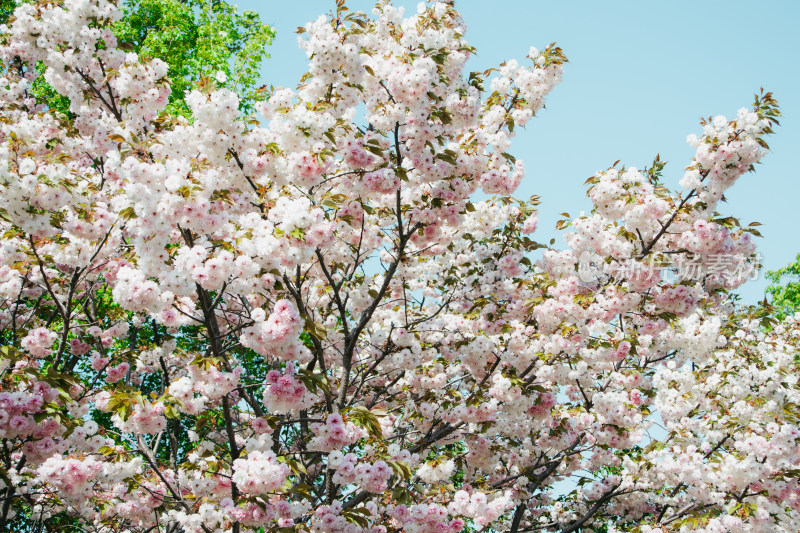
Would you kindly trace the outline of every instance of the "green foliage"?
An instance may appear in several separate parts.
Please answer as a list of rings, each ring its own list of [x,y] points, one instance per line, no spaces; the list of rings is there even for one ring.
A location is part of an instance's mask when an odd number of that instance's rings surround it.
[[[22,501],[18,509],[18,513],[14,518],[10,520],[5,531],[9,533],[27,533],[41,531],[47,531],[40,517],[33,512],[33,508],[28,502]],[[81,531],[82,521],[78,518],[72,515],[67,511],[61,511],[49,517],[47,523],[50,531]]]
[[[271,43],[275,33],[271,27],[261,22],[257,13],[250,11],[239,12],[235,6],[223,0],[130,0],[123,5],[124,16],[113,28],[120,42],[130,43],[140,56],[161,58],[169,65],[168,76],[173,83],[167,113],[188,116],[189,112],[184,100],[184,92],[205,77],[212,78],[222,71],[228,79],[216,85],[226,87],[238,93],[242,99],[242,110],[249,113],[260,92],[255,87],[261,62],[268,56],[264,48]]]
[[[44,103],[49,107],[55,109],[64,114],[68,113],[69,103],[69,99],[58,93],[46,82],[42,76],[38,76],[33,81],[31,85],[31,92],[37,102]],[[43,70],[46,68],[39,62],[36,69]],[[5,17],[5,11],[1,12]]]
[[[192,55],[195,51],[198,31],[194,13],[191,5],[177,0],[131,0],[123,6],[124,17],[114,25],[114,32],[119,40],[124,43],[130,43],[138,54],[143,57],[158,57],[169,64],[168,75],[172,83],[168,111],[172,114],[186,114],[186,105],[183,99],[184,92],[191,87],[192,80],[197,78],[198,73],[192,71],[193,63]]]
[[[225,74],[225,81],[216,83],[216,87],[226,87],[237,93],[241,99],[240,110],[245,113],[254,112],[253,104],[265,94],[256,86],[260,64],[268,56],[266,49],[276,34],[271,27],[262,22],[255,11],[239,11],[236,6],[224,0],[125,0],[122,5],[123,16],[112,28],[120,43],[143,58],[159,58],[167,63],[171,89],[166,115],[190,117],[189,109],[185,102],[185,92],[206,78],[215,78],[219,71]],[[66,98],[58,94],[41,77],[37,77],[31,90],[37,101],[63,113],[67,112],[69,104]],[[15,7],[31,0],[0,0],[0,23],[7,23]]]
[[[0,0],[0,22],[6,23],[15,8],[19,4],[18,0]]]
[[[766,288],[766,292],[771,298],[772,304],[778,317],[782,318],[793,313],[800,311],[800,254],[798,254],[794,262],[776,271],[768,271],[765,276],[772,284]]]

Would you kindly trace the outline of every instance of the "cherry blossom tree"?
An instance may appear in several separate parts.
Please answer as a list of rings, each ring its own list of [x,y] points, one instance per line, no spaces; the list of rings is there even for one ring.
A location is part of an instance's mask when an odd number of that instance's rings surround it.
[[[172,92],[165,63],[122,50],[111,28],[121,12],[108,0],[23,3],[3,31],[0,95],[0,232],[0,355],[0,530],[129,532],[308,531],[312,532],[607,531],[796,531],[800,529],[798,344],[800,315],[777,321],[765,307],[738,308],[730,295],[758,265],[752,227],[718,213],[726,190],[761,161],[779,111],[771,94],[763,93],[731,120],[719,116],[702,121],[702,132],[688,140],[697,150],[674,191],[664,184],[662,160],[642,169],[616,164],[586,181],[593,212],[558,224],[567,231],[564,250],[535,241],[537,198],[515,199],[525,166],[509,152],[515,130],[531,121],[561,77],[567,59],[555,43],[481,74],[464,70],[473,52],[452,2],[423,4],[414,15],[381,1],[370,15],[338,9],[299,29],[310,66],[296,89],[275,88],[254,116],[242,116],[238,95],[206,77],[185,95],[187,117],[163,112]],[[68,114],[36,101],[29,88],[41,77],[69,102]]]

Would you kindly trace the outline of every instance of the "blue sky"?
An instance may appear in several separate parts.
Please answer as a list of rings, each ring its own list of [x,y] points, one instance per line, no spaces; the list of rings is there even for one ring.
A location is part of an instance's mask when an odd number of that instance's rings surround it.
[[[759,245],[766,269],[776,269],[790,262],[800,250],[800,180],[793,156],[800,154],[800,71],[796,55],[800,52],[800,1],[687,1],[653,2],[631,1],[578,1],[548,2],[513,0],[462,0],[456,3],[468,26],[466,38],[479,51],[467,67],[473,71],[483,70],[513,58],[523,58],[531,45],[540,48],[556,40],[569,58],[563,82],[552,91],[545,108],[515,139],[510,152],[525,161],[527,174],[516,196],[541,195],[540,222],[535,238],[543,242],[560,235],[553,228],[562,211],[575,216],[590,207],[585,195],[584,179],[620,160],[627,166],[647,167],[657,153],[669,162],[664,173],[666,185],[675,188],[694,150],[684,142],[688,133],[699,133],[698,118],[714,115],[734,116],[738,108],[750,105],[760,87],[773,92],[782,106],[782,125],[768,141],[772,149],[754,174],[745,175],[726,195],[728,202],[720,206],[721,213],[738,217],[743,224],[761,221]],[[240,9],[253,9],[278,32],[263,69],[263,83],[293,88],[305,69],[305,55],[297,46],[296,27],[334,8],[335,0],[303,0],[292,2],[239,1]],[[747,303],[762,298],[766,282],[762,276],[739,290]],[[374,1],[351,0],[346,3],[352,9],[370,12]],[[415,11],[417,2],[395,1],[409,13]]]

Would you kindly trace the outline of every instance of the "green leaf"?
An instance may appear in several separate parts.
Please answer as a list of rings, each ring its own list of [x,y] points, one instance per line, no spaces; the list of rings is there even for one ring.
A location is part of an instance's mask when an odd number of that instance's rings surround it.
[[[321,323],[315,322],[312,318],[307,315],[304,315],[305,331],[316,338],[320,340],[327,340],[327,333],[326,329]]]
[[[353,406],[348,412],[347,410],[347,415],[351,421],[355,424],[365,428],[370,435],[381,440],[383,437],[381,427],[376,415],[364,406]]]
[[[408,481],[413,477],[413,473],[411,469],[408,464],[402,461],[385,461],[392,469],[396,474],[405,480]]]
[[[121,210],[119,215],[121,220],[129,220],[135,218],[137,218],[134,208],[131,206],[125,208]]]

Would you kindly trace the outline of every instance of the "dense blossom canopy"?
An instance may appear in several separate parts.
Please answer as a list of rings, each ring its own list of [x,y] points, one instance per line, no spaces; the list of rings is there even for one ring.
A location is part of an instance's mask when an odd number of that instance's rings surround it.
[[[516,129],[531,121],[561,77],[566,58],[554,44],[481,74],[464,70],[473,50],[464,38],[465,25],[449,1],[425,4],[413,15],[382,1],[369,16],[339,8],[300,29],[310,68],[296,89],[277,88],[257,108],[263,120],[241,115],[238,95],[205,77],[185,98],[191,118],[162,113],[171,96],[166,63],[127,52],[110,30],[119,8],[107,0],[65,0],[22,4],[3,31],[0,95],[0,336],[0,529],[210,533],[219,531],[406,532],[621,530],[800,531],[798,316],[777,323],[764,308],[738,310],[729,295],[758,266],[752,228],[717,213],[726,190],[762,159],[778,110],[769,92],[731,120],[721,116],[703,121],[701,135],[689,137],[697,151],[674,192],[661,183],[662,161],[644,169],[615,165],[588,180],[591,214],[558,222],[568,231],[563,251],[531,240],[537,226],[536,197],[524,202],[511,196],[524,176],[524,164],[508,152]],[[28,90],[40,76],[70,102],[66,114],[35,101]]]

